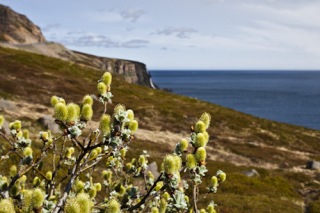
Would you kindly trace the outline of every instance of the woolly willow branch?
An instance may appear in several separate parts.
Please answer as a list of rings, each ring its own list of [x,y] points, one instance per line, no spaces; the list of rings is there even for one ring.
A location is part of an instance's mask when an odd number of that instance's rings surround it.
[[[161,173],[157,179],[149,190],[147,194],[143,197],[139,203],[134,206],[131,207],[127,210],[130,212],[131,212],[136,209],[137,209],[142,205],[144,204],[146,200],[149,196],[150,194],[156,186],[157,183],[161,180],[163,173]],[[122,205],[121,209],[123,207]]]

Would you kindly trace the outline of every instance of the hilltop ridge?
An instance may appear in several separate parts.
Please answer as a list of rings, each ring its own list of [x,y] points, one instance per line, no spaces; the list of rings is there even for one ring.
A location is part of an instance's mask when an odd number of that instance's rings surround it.
[[[18,13],[6,6],[0,4],[0,46],[14,49],[18,49],[52,57],[57,58],[79,64],[79,65],[105,71],[109,71],[113,73],[121,74],[126,82],[139,84],[145,86],[154,88],[150,75],[145,64],[144,63],[131,60],[110,58],[92,55],[76,51],[70,50],[61,44],[47,41],[43,35],[40,28],[33,23],[27,16]]]

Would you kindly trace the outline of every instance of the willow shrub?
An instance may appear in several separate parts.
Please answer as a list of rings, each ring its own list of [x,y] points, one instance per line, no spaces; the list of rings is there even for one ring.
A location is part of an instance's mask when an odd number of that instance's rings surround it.
[[[207,129],[210,125],[211,118],[209,113],[203,113],[197,122],[192,126],[190,138],[181,140],[176,146],[172,154],[166,155],[163,160],[160,175],[156,178],[148,168],[148,153],[144,151],[134,159],[127,159],[126,154],[134,134],[138,128],[138,123],[135,119],[134,112],[121,104],[115,105],[112,116],[107,114],[107,107],[112,99],[111,87],[112,77],[107,71],[97,83],[98,98],[104,108],[100,121],[99,127],[84,134],[88,122],[93,117],[93,98],[89,95],[85,95],[81,104],[68,103],[61,97],[53,96],[50,101],[54,111],[55,122],[59,125],[62,133],[56,136],[47,131],[40,131],[39,140],[42,145],[34,152],[35,147],[30,139],[28,130],[22,130],[21,121],[17,120],[9,123],[10,132],[6,133],[3,127],[4,118],[0,115],[0,134],[5,142],[6,150],[1,150],[1,161],[5,161],[8,165],[12,164],[6,175],[0,175],[0,213],[27,212],[64,212],[68,213],[107,212],[113,213],[124,212],[150,212],[154,213],[177,212],[215,212],[213,200],[206,209],[198,209],[197,204],[199,193],[198,187],[207,171],[206,164],[206,146],[209,140]],[[207,187],[209,193],[215,193],[218,187],[226,178],[226,174],[219,170],[211,179],[211,186]],[[100,172],[103,182],[95,181],[92,175]],[[135,180],[140,178],[145,185],[138,184]],[[105,165],[103,169],[96,165],[101,162]],[[13,158],[19,160],[15,165]],[[190,193],[184,193],[189,188]]]

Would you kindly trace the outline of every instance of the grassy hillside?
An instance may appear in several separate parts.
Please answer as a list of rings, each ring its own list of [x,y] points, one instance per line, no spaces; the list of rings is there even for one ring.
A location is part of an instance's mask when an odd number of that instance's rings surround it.
[[[209,131],[211,138],[209,143],[210,149],[208,165],[211,173],[208,178],[218,169],[224,170],[228,174],[228,179],[219,192],[212,196],[218,205],[219,212],[303,212],[306,206],[310,212],[317,212],[320,207],[319,193],[320,189],[319,177],[316,172],[304,169],[307,160],[320,160],[320,132],[304,128],[261,119],[213,104],[191,98],[185,97],[124,82],[121,76],[115,75],[112,86],[112,91],[114,95],[113,103],[121,103],[134,110],[141,129],[160,133],[171,133],[183,137],[187,135],[191,124],[205,111],[211,113],[213,121]],[[96,94],[96,83],[103,72],[82,67],[69,62],[16,50],[0,48],[0,95],[3,99],[34,104],[43,104],[49,107],[49,100],[52,95],[64,97],[68,101],[79,102],[85,93]],[[150,140],[137,137],[136,142],[133,143],[132,156],[137,150],[146,149],[158,163],[165,154],[171,153],[171,147],[179,141],[169,140],[163,143],[157,143],[157,138]],[[241,172],[256,168],[260,175],[256,177],[247,177]],[[6,109],[0,109],[0,113],[13,119],[18,118],[6,113]],[[102,107],[95,103],[94,108],[101,113]],[[209,195],[202,199],[203,203],[212,198]],[[35,107],[35,111],[42,111]]]

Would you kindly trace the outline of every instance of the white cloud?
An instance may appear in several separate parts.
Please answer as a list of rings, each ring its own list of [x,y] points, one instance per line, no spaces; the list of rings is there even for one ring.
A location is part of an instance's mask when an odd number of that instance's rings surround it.
[[[120,12],[121,17],[126,20],[133,22],[137,21],[140,18],[145,14],[145,11],[143,9],[139,9],[132,8],[125,10],[124,10]]]
[[[156,31],[155,34],[160,35],[164,35],[168,36],[170,35],[174,35],[179,38],[190,38],[190,35],[197,32],[195,29],[186,27],[169,27],[159,30]]]

